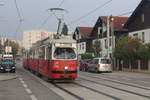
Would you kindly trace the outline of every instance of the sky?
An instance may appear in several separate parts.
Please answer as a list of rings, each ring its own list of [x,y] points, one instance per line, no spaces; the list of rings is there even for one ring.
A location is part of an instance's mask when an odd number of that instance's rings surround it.
[[[74,31],[77,26],[93,27],[97,20],[99,16],[110,16],[108,15],[118,16],[123,14],[127,12],[133,12],[138,5],[141,1],[141,0],[0,0],[0,37],[6,37],[17,40],[22,40],[22,37],[23,31],[28,30],[42,30],[40,29],[46,30],[51,32],[55,32],[57,29],[58,22],[57,18],[62,18],[62,23],[65,23],[64,22],[68,25],[69,31]],[[66,10],[64,11],[55,11],[51,12],[50,10],[47,10],[51,8],[62,8]],[[128,13],[130,14],[125,15],[123,15],[128,17],[133,13]],[[15,2],[16,1],[17,5],[16,7]]]

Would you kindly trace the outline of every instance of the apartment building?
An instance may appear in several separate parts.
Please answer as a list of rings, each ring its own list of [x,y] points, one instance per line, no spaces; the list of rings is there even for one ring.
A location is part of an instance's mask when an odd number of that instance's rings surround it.
[[[25,49],[29,49],[32,45],[34,43],[40,40],[42,40],[48,37],[53,38],[54,34],[56,34],[56,32],[49,32],[45,30],[27,30],[23,32],[23,46]]]

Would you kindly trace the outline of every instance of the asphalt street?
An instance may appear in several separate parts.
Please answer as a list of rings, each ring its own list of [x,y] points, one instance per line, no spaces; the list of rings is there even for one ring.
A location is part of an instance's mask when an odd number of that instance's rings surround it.
[[[68,81],[62,82],[57,82],[56,84],[45,81],[42,77],[38,77],[29,71],[28,71],[23,68],[21,63],[17,63],[17,73],[13,76],[17,75],[17,78],[7,80],[3,81],[0,81],[0,100],[150,100],[150,74],[139,73],[129,72],[123,72],[103,73],[82,72],[79,72],[79,76],[76,81],[70,82],[66,82]]]

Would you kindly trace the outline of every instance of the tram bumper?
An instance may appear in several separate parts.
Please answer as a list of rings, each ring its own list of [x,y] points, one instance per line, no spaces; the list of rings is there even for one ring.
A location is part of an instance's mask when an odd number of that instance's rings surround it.
[[[78,72],[76,71],[52,71],[52,77],[50,78],[55,79],[76,79],[77,77]]]

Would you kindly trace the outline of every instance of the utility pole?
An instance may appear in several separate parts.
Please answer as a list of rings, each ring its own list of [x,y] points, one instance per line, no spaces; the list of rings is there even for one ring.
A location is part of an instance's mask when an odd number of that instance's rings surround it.
[[[110,17],[111,27],[111,33],[112,39],[111,44],[112,42],[112,49],[111,47],[112,51],[112,57],[113,67],[114,69],[115,63],[114,54],[113,54],[115,46],[115,42],[114,31],[114,20],[113,16]]]
[[[110,16],[107,16],[107,44],[106,42],[107,46],[106,45],[107,48],[106,49],[108,59],[110,57],[109,54],[108,49],[109,51],[109,43],[110,31]]]

